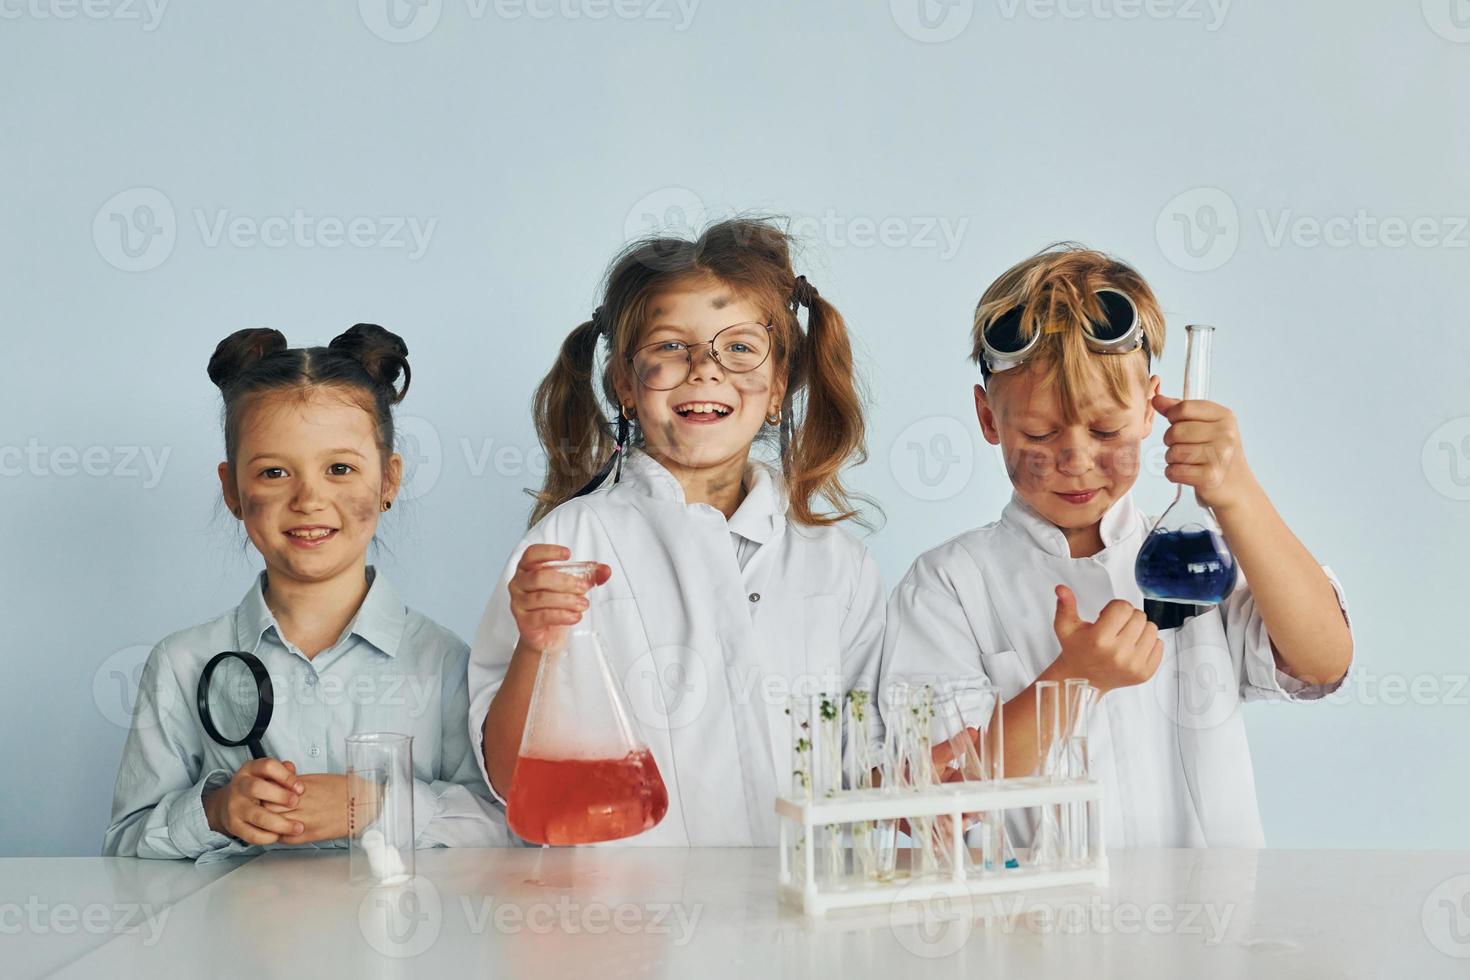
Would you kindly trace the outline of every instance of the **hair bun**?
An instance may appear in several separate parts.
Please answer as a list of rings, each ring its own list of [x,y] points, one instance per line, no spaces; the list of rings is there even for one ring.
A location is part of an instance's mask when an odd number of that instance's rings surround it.
[[[248,328],[234,332],[219,343],[209,361],[207,369],[211,381],[223,390],[265,357],[288,348],[287,340],[280,331],[267,328]]]
[[[379,385],[395,392],[392,403],[397,404],[408,392],[411,374],[407,358],[408,350],[404,341],[397,335],[376,324],[358,323],[330,342],[329,349],[349,356],[359,361],[369,376]],[[396,387],[400,375],[403,379],[402,389]]]

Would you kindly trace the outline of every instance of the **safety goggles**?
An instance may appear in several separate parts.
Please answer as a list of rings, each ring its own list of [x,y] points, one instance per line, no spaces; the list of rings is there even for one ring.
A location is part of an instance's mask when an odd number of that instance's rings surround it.
[[[1089,321],[1083,324],[1083,331],[1088,348],[1098,354],[1129,354],[1141,348],[1151,357],[1136,306],[1126,293],[1109,286],[1094,291],[1102,307],[1102,321]],[[988,373],[999,373],[1018,367],[1028,359],[1040,342],[1043,331],[1037,328],[1027,337],[1022,330],[1023,307],[1017,306],[995,318],[982,330],[983,365]]]

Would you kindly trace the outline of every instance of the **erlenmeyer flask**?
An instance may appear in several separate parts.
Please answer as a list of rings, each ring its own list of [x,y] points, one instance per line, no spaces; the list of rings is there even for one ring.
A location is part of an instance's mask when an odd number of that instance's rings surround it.
[[[1135,578],[1145,597],[1162,601],[1194,605],[1219,603],[1232,592],[1237,576],[1236,562],[1211,511],[1180,484],[1174,500],[1149,533],[1140,550],[1135,567]],[[1185,380],[1182,399],[1207,399],[1213,326],[1189,325],[1187,329]]]
[[[668,807],[667,790],[652,755],[631,718],[621,686],[609,666],[593,623],[594,600],[577,625],[541,655],[507,804],[508,825],[520,838],[541,844],[572,845],[625,838],[651,829],[664,817]],[[596,563],[553,563],[566,573],[592,575]]]

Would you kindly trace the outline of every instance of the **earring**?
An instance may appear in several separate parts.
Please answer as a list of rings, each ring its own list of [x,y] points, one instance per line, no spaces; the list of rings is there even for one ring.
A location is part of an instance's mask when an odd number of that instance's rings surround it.
[[[232,513],[238,518],[242,518],[242,508],[238,506],[232,509]]]
[[[766,423],[773,426],[779,426],[782,421],[782,411],[778,408],[773,419],[769,414],[765,419]]]
[[[393,502],[391,499],[384,499],[382,506],[382,510],[385,512],[391,509]]]
[[[621,409],[622,416],[630,421],[635,420],[637,416],[636,413],[636,406],[622,406]]]

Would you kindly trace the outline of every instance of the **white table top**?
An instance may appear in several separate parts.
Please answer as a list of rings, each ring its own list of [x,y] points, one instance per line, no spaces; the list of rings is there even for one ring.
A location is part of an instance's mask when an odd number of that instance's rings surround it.
[[[102,875],[161,875],[173,883],[200,874],[200,886],[171,909],[162,928],[118,935],[67,965],[62,976],[369,977],[524,977],[594,980],[626,976],[709,977],[932,977],[1124,976],[1134,979],[1191,977],[1470,977],[1470,854],[1421,852],[1163,850],[1113,852],[1107,888],[1000,897],[980,919],[903,906],[815,922],[777,904],[775,850],[594,848],[551,850],[435,850],[417,852],[419,877],[405,890],[377,892],[349,885],[346,853],[271,852],[222,877],[186,864],[139,862],[135,873],[111,868]],[[0,862],[5,902],[16,893],[15,868],[34,876],[33,863],[59,869],[47,894],[66,895],[67,861]],[[74,896],[104,895],[95,876],[78,884]]]
[[[8,977],[40,976],[55,971],[133,928],[148,937],[167,927],[171,907],[250,860],[237,859],[197,868],[192,863],[97,857],[93,858],[16,858],[0,860],[0,973]]]

